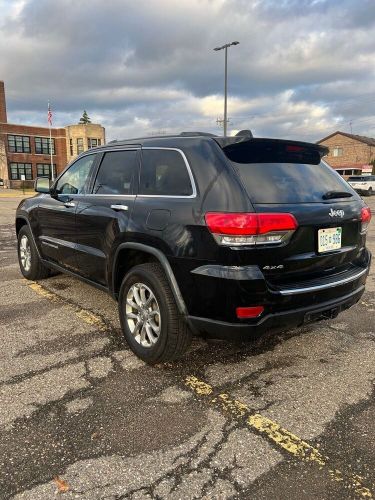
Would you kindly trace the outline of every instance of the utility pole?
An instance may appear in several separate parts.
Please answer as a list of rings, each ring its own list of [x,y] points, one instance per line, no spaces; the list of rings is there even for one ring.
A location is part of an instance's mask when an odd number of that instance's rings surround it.
[[[237,45],[240,43],[237,41],[233,41],[235,42],[228,43],[220,47],[217,47],[212,50],[218,51],[224,49],[225,51],[225,66],[224,87],[224,122],[223,126],[224,132],[224,136],[228,135],[227,134],[227,121],[228,123],[227,116],[227,81],[228,77],[227,64],[228,57],[227,56],[227,48],[233,45]]]
[[[222,118],[217,117],[216,124],[220,127],[224,127],[224,123],[225,123],[224,119]],[[228,125],[231,121],[230,118],[229,119],[228,116],[226,121]]]

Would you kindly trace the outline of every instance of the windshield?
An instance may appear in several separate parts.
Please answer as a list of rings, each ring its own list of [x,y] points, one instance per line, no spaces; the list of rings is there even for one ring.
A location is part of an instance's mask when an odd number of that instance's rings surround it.
[[[231,161],[249,195],[252,202],[257,203],[301,203],[322,202],[326,193],[332,192],[349,193],[353,195],[354,191],[344,179],[330,167],[322,161],[319,164],[271,162],[259,163],[239,163]]]

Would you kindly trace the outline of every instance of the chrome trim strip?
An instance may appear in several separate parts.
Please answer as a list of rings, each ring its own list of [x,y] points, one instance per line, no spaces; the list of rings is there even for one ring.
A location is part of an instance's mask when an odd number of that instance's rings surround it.
[[[303,288],[293,289],[289,289],[279,290],[280,295],[292,295],[311,292],[311,291],[324,290],[322,289],[332,288],[349,282],[354,281],[364,275],[368,270],[368,268],[365,268],[355,275],[350,277],[339,280],[332,283],[328,283],[321,285],[317,285]]]
[[[58,248],[65,247],[81,252],[105,259],[105,254],[100,250],[94,247],[89,246],[80,244],[66,240],[64,240],[47,236],[42,236],[38,239],[42,242],[40,243],[46,244],[50,246],[57,245]]]
[[[136,195],[130,194],[103,194],[97,193],[99,194],[93,193],[88,193],[81,196],[85,196],[85,198],[92,197],[104,197],[111,198],[109,197],[118,198],[127,198],[131,200],[135,199],[136,197]]]
[[[180,199],[178,198],[186,199],[197,198],[197,191],[195,182],[193,174],[189,163],[184,153],[181,149],[172,147],[145,146],[147,147],[142,147],[142,150],[167,150],[176,151],[180,153],[183,159],[188,172],[192,188],[192,194],[187,196],[181,195],[149,195],[138,193],[137,197],[156,198],[165,198]]]
[[[44,245],[48,246],[52,248],[57,249],[59,248],[58,245],[53,244],[48,242],[41,239],[41,243]]]

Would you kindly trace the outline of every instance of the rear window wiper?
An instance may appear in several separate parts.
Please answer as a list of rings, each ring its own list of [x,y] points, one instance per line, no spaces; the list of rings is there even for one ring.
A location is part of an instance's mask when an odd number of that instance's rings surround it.
[[[328,191],[321,197],[325,200],[331,199],[338,198],[352,197],[353,195],[352,193],[343,191]]]

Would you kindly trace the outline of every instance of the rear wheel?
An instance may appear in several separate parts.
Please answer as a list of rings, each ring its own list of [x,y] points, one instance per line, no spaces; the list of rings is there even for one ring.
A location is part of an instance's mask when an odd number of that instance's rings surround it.
[[[370,196],[373,194],[373,190],[372,187],[369,187],[368,192],[367,190],[367,195]]]
[[[37,280],[45,278],[49,276],[49,271],[41,262],[32,237],[30,229],[26,224],[20,230],[18,236],[18,257],[20,269],[24,277],[30,280]]]
[[[191,342],[191,334],[184,319],[180,315],[170,288],[163,270],[158,263],[146,263],[133,267],[125,277],[122,283],[119,296],[119,312],[123,333],[130,347],[135,354],[147,363],[152,364],[174,360],[180,357],[185,353]]]

